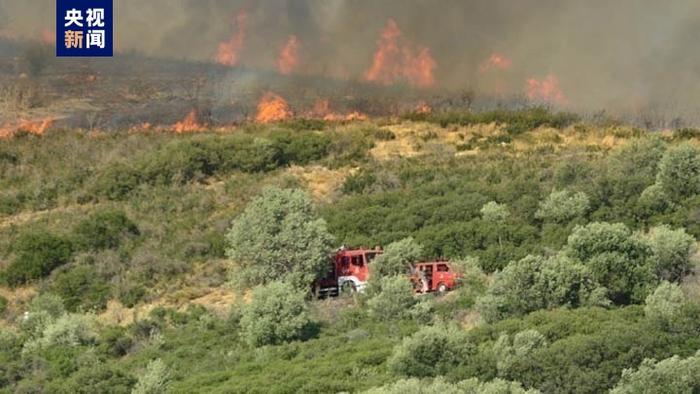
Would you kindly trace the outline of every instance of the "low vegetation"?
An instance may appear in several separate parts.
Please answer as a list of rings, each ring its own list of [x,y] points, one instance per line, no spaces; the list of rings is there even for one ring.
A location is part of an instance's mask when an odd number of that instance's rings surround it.
[[[13,137],[0,148],[0,392],[80,392],[151,393],[176,392],[560,393],[641,392],[688,393],[698,391],[700,332],[697,240],[700,235],[700,142],[690,130],[662,134],[619,127],[597,129],[574,116],[537,109],[512,112],[408,114],[404,119],[342,124],[302,120],[269,126],[245,125],[234,133],[88,135],[71,131]],[[328,255],[341,245],[372,247],[383,244],[385,252],[373,261],[367,291],[318,300],[313,295],[313,281],[328,271]],[[454,292],[416,296],[405,274],[414,262],[445,257],[465,277]],[[408,141],[405,133],[395,131],[396,120],[402,128],[418,127],[432,132],[404,157],[377,156],[375,148]],[[467,150],[459,149],[486,123],[503,140]],[[332,173],[331,186],[312,176]]]

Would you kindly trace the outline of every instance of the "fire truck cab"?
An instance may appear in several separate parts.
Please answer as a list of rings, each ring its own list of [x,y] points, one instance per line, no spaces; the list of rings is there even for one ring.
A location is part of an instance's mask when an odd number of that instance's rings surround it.
[[[438,292],[442,293],[452,290],[458,286],[461,275],[454,271],[448,262],[442,261],[416,263],[410,276],[415,292],[419,293]]]
[[[317,282],[315,286],[316,293],[320,296],[337,295],[342,291],[357,292],[363,291],[369,276],[369,265],[374,259],[378,255],[382,253],[382,249],[378,247],[374,249],[349,249],[342,246],[331,259],[329,266],[329,270],[325,277]]]

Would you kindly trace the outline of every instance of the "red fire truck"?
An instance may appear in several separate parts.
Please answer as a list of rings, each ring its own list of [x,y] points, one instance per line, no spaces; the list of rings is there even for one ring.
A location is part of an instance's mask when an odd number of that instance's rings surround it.
[[[369,265],[375,257],[383,252],[381,248],[369,249],[349,249],[345,247],[341,247],[331,259],[327,276],[316,283],[316,292],[319,296],[328,295],[337,295],[342,291],[354,292],[363,290],[369,277]]]
[[[341,247],[330,260],[329,270],[324,278],[316,282],[314,291],[319,296],[335,296],[342,292],[363,292],[370,274],[369,265],[377,256],[383,252],[381,248],[369,249],[349,249],[345,247]],[[450,291],[456,287],[461,276],[454,271],[447,261],[435,261],[415,264],[408,275],[417,293],[440,292]]]

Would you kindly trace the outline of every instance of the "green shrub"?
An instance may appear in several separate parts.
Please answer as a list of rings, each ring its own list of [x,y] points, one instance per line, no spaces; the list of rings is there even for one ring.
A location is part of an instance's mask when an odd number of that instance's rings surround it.
[[[80,369],[64,381],[56,381],[48,387],[48,392],[65,393],[100,393],[129,394],[137,381],[132,376],[117,368],[104,363],[105,362],[96,361]]]
[[[315,279],[327,271],[333,238],[327,230],[325,221],[317,218],[311,200],[305,192],[299,190],[266,188],[261,195],[248,204],[244,212],[235,219],[227,237],[228,245],[227,256],[241,266],[233,279],[237,286],[245,286],[263,284],[277,280],[288,280],[300,289],[308,289]]]
[[[651,253],[650,248],[642,242],[632,236],[631,231],[622,223],[613,224],[596,222],[583,226],[577,226],[569,237],[567,243],[567,248],[569,255],[583,262],[586,267],[591,271],[595,280],[603,286],[607,288],[610,299],[615,303],[624,304],[631,302],[642,302],[657,281],[649,261]]]
[[[1,296],[0,297],[0,316],[2,316],[4,314],[7,309],[9,301],[5,297]]]
[[[423,257],[423,249],[421,245],[415,241],[412,237],[408,237],[399,241],[389,244],[385,249],[383,253],[377,256],[371,265],[372,278],[378,279],[387,276],[404,275],[411,270],[411,267]]]
[[[659,171],[657,175],[657,182],[663,189],[666,195],[673,201],[679,201],[683,199],[694,195],[700,193],[700,154],[696,148],[686,143],[668,150],[659,163]]]
[[[349,175],[345,180],[342,187],[343,194],[356,194],[363,193],[376,183],[377,178],[373,171],[367,170],[363,168],[356,173]]]
[[[498,203],[494,201],[491,201],[483,206],[480,212],[481,212],[482,216],[485,221],[496,225],[500,225],[504,224],[507,219],[510,215],[507,205]]]
[[[387,364],[390,371],[396,375],[416,377],[434,377],[446,374],[466,359],[474,350],[466,340],[464,333],[457,328],[450,326],[437,325],[422,328],[411,336],[404,339],[401,344],[397,345]]]
[[[535,330],[525,330],[514,335],[502,334],[494,345],[493,349],[496,359],[499,376],[503,378],[509,378],[514,372],[512,369],[514,364],[527,360],[537,351],[548,346],[548,342],[544,336]]]
[[[138,188],[142,181],[142,177],[138,169],[123,163],[116,163],[107,167],[97,176],[94,187],[95,193],[108,199],[117,201],[125,199],[131,192]]]
[[[577,307],[585,305],[606,304],[604,290],[600,289],[590,270],[563,255],[558,255],[549,258],[529,256],[517,262],[510,263],[502,272],[496,274],[495,280],[488,290],[486,295],[480,299],[478,307],[484,319],[488,321],[495,321],[511,316],[522,315],[540,309],[548,309],[562,306],[569,307]]]
[[[271,134],[272,142],[280,152],[280,165],[287,165],[291,164],[304,165],[317,161],[327,156],[331,142],[331,138],[327,135],[313,132],[305,132],[298,134],[293,134],[289,132],[279,131]]]
[[[83,249],[94,250],[117,248],[123,241],[126,238],[139,235],[139,230],[135,223],[129,219],[123,211],[117,210],[105,210],[92,214],[78,224],[73,231],[75,235],[77,245]]]
[[[56,346],[67,346],[71,347],[87,345],[91,345],[95,343],[98,338],[94,329],[94,323],[91,318],[85,315],[75,314],[65,314],[50,322],[45,326],[39,337],[25,343],[23,352],[35,354],[45,349]]]
[[[688,301],[678,285],[667,282],[662,282],[656,290],[646,298],[644,310],[646,317],[655,323],[666,329],[673,328],[680,318]]]
[[[671,357],[658,362],[653,359],[647,359],[636,369],[626,369],[622,374],[621,380],[610,394],[662,393],[697,393],[700,389],[700,352],[693,356],[683,359],[678,356]]]
[[[487,124],[494,123],[504,125],[506,130],[509,134],[516,135],[544,126],[556,128],[563,128],[574,123],[580,119],[576,115],[569,113],[552,113],[548,108],[542,107],[536,107],[517,111],[498,110],[483,112],[436,113],[428,114],[410,114],[405,116],[411,120],[415,120],[426,121],[439,124],[443,127],[453,124],[465,126],[477,124]]]
[[[696,251],[696,242],[695,238],[685,232],[683,228],[674,230],[670,226],[663,225],[649,229],[649,233],[642,237],[642,241],[651,247],[651,259],[654,272],[657,278],[673,282],[678,282],[691,271],[693,264],[691,260]]]
[[[304,292],[297,290],[294,286],[281,282],[273,282],[265,286],[257,286],[252,293],[252,301],[244,309],[240,322],[242,336],[246,343],[255,347],[278,344],[297,339],[302,339],[311,322],[310,321]]]
[[[47,276],[56,268],[68,262],[72,256],[73,246],[71,242],[66,239],[43,230],[37,230],[22,233],[13,246],[16,256],[5,272],[5,277],[8,284],[15,286],[27,283]]]
[[[377,284],[381,290],[366,302],[371,316],[380,320],[392,320],[404,317],[410,316],[412,306],[416,304],[411,283],[405,275],[382,277],[370,286]]]
[[[137,304],[148,294],[147,289],[143,285],[137,284],[128,284],[126,289],[120,291],[117,297],[122,304],[127,307],[130,308],[134,307]]]
[[[528,390],[523,389],[521,384],[517,382],[510,382],[498,379],[487,382],[482,382],[475,378],[470,379],[457,383],[450,383],[439,377],[435,379],[427,379],[421,380],[414,378],[400,380],[392,384],[369,390],[364,392],[366,394],[539,394],[540,392],[534,389]]]
[[[139,376],[138,380],[131,394],[158,394],[165,393],[170,379],[170,374],[166,365],[160,358],[149,362],[143,374]]]
[[[96,271],[93,267],[77,266],[56,275],[51,285],[51,289],[64,300],[67,310],[74,312],[80,309],[85,310],[100,311],[105,308],[110,297],[110,289],[109,285]]]
[[[554,191],[548,196],[546,200],[540,203],[539,208],[535,213],[535,217],[541,219],[561,223],[567,222],[577,217],[583,216],[589,209],[590,205],[588,197],[585,193],[581,192],[575,194],[565,190],[561,191]]]

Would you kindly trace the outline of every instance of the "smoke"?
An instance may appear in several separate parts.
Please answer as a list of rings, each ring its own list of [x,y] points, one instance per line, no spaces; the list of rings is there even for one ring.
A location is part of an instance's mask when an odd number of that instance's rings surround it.
[[[571,109],[586,111],[606,110],[633,112],[653,108],[684,113],[695,113],[694,104],[700,97],[700,52],[694,49],[700,33],[700,4],[695,0],[518,0],[381,0],[119,0],[115,2],[116,46],[120,51],[134,51],[158,57],[212,62],[219,43],[230,38],[233,31],[232,16],[242,8],[248,12],[248,34],[240,56],[241,65],[262,70],[274,70],[281,49],[292,35],[298,37],[302,50],[301,67],[306,73],[360,80],[371,64],[379,36],[390,18],[395,20],[406,39],[417,45],[429,48],[437,63],[435,90],[451,91],[471,89],[488,94],[524,95],[529,79],[544,80],[554,75]],[[54,24],[54,0],[0,0],[0,29],[29,37]],[[507,58],[510,64],[507,70],[497,68],[484,72],[484,64],[494,53]]]

